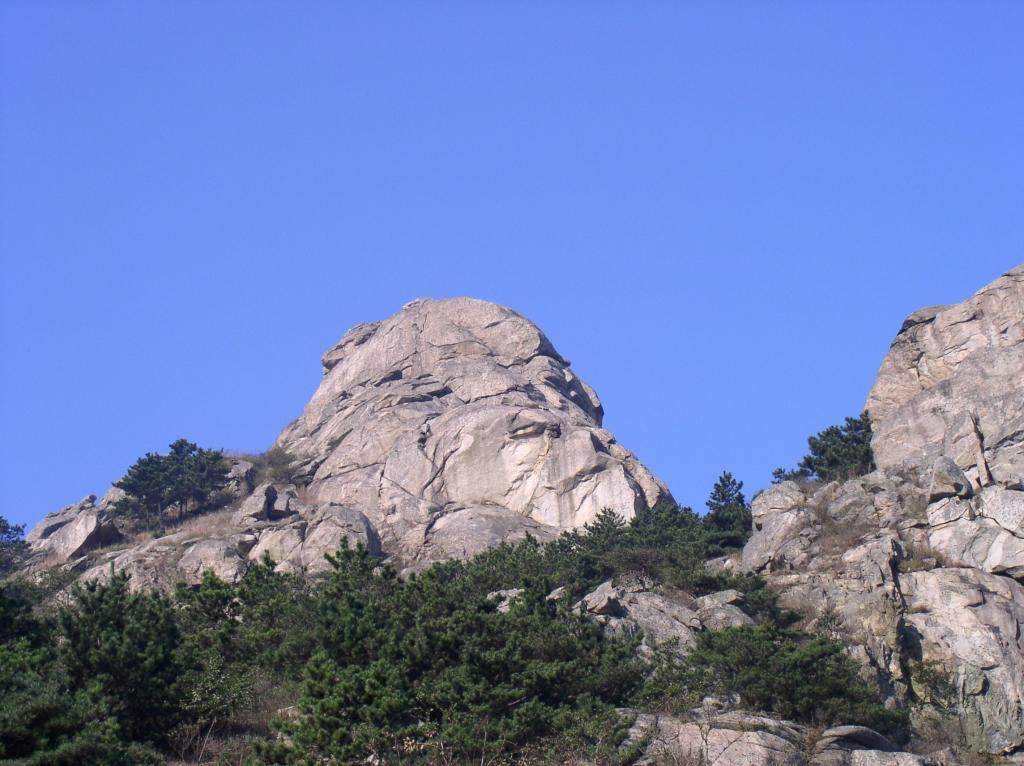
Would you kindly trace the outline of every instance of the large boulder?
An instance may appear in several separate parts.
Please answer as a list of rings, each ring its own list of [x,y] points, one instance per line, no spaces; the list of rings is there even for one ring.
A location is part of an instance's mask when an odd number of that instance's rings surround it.
[[[335,503],[361,511],[378,532],[384,550],[413,567],[440,558],[463,555],[529,533],[542,538],[587,523],[605,506],[627,517],[669,495],[665,487],[601,426],[603,410],[595,392],[573,373],[569,365],[537,327],[513,310],[478,299],[416,300],[387,320],[355,327],[323,355],[324,379],[301,416],[281,433],[276,444],[295,457],[297,474],[305,477],[308,503]]]
[[[755,621],[737,606],[744,600],[742,594],[732,589],[695,598],[684,592],[674,592],[659,588],[643,577],[626,577],[616,581],[608,580],[582,598],[575,606],[586,616],[603,627],[608,634],[629,638],[640,636],[639,655],[651,658],[657,648],[664,647],[682,658],[688,654],[696,642],[696,636],[701,631],[753,625]]]
[[[89,495],[77,503],[67,506],[56,512],[49,514],[24,538],[33,554],[55,563],[77,558],[90,551],[117,542],[121,537],[107,509],[96,505],[96,495]]]

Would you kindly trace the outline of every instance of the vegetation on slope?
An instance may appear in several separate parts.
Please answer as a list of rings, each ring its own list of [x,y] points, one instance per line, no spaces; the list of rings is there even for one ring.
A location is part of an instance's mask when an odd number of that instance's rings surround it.
[[[751,708],[811,723],[862,723],[895,733],[904,721],[881,706],[837,643],[790,629],[760,579],[708,571],[705,560],[740,546],[749,534],[749,514],[739,481],[723,473],[709,499],[706,517],[669,504],[641,512],[627,524],[611,511],[546,545],[531,539],[485,552],[470,560],[444,562],[405,580],[361,549],[340,549],[327,576],[314,580],[275,571],[270,559],[255,566],[235,585],[208,574],[197,588],[180,587],[174,594],[132,593],[124,576],[72,587],[69,601],[51,613],[39,608],[33,586],[12,579],[0,590],[0,764],[157,763],[167,757],[226,763],[346,763],[373,757],[392,763],[478,762],[492,758],[539,763],[585,755],[609,762],[629,760],[620,745],[630,721],[615,710],[632,706],[682,711],[707,694],[736,694]],[[652,663],[639,659],[634,641],[611,638],[571,607],[576,598],[608,578],[629,573],[698,595],[726,588],[740,589],[757,626],[702,634],[697,648],[684,662],[661,652]],[[510,588],[522,589],[504,608],[489,593]],[[568,597],[548,599],[555,587],[564,587]]]

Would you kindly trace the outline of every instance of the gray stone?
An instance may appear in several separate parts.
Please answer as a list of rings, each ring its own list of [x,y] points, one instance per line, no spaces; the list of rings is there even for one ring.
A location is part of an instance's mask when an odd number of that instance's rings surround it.
[[[950,458],[946,456],[940,456],[933,465],[929,493],[929,502],[934,502],[947,497],[970,498],[973,494],[973,489],[970,481],[959,466]]]
[[[899,751],[885,738],[872,730],[857,726],[836,727],[817,733],[805,726],[739,710],[723,712],[704,706],[694,710],[686,717],[679,717],[641,713],[636,715],[625,744],[646,743],[643,755],[637,763],[647,766],[666,763],[725,766],[929,766],[929,762],[923,757]]]
[[[1024,478],[1024,399],[1021,395],[1021,382],[1024,378],[1024,266],[1018,266],[961,304],[918,311],[904,323],[880,369],[865,406],[872,419],[874,456],[880,468],[927,467],[940,455],[948,455],[972,480],[983,486],[994,481],[1009,487]]]
[[[201,583],[204,571],[209,571],[222,580],[229,583],[237,582],[247,569],[247,563],[240,547],[244,548],[245,542],[240,546],[240,540],[231,540],[209,539],[192,544],[177,563],[177,569],[185,583],[194,585]]]
[[[639,650],[642,656],[650,657],[658,646],[670,648],[680,657],[686,656],[696,641],[696,635],[701,631],[753,625],[754,621],[735,604],[742,600],[742,595],[731,589],[695,599],[682,592],[671,593],[663,592],[645,578],[626,578],[619,581],[607,581],[585,596],[575,606],[613,635],[628,637],[643,634]]]
[[[89,495],[77,503],[67,506],[56,512],[49,514],[27,534],[25,540],[33,554],[52,563],[64,562],[78,557],[90,551],[118,541],[121,537],[108,511],[96,506],[96,495]]]
[[[323,355],[324,380],[301,416],[283,432],[276,443],[297,458],[297,472],[310,478],[308,495],[310,504],[336,503],[362,511],[379,534],[384,551],[413,567],[443,557],[470,555],[484,547],[528,533],[543,536],[582,525],[607,506],[630,518],[636,509],[668,496],[667,490],[601,426],[603,411],[595,393],[580,380],[537,327],[512,310],[480,300],[416,300],[388,320],[357,326]]]

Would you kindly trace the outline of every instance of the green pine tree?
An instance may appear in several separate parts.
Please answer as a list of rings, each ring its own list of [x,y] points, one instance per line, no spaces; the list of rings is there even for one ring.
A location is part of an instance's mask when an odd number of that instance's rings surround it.
[[[58,618],[60,655],[67,682],[74,688],[83,689],[95,686],[109,703],[111,712],[118,721],[123,736],[130,741],[160,741],[181,717],[179,680],[182,670],[176,655],[180,641],[179,630],[172,605],[163,595],[147,592],[130,592],[128,576],[115,573],[108,585],[92,581],[72,586],[72,602],[60,611]]]
[[[4,517],[0,515],[0,578],[5,576],[16,568],[24,558],[28,551],[27,546],[22,538],[24,530],[24,525],[13,525]]]
[[[224,500],[220,495],[227,482],[229,467],[221,451],[204,449],[184,438],[171,443],[169,454],[148,453],[138,460],[115,485],[127,494],[115,506],[121,514],[134,520],[143,528],[161,527],[168,522],[180,521],[187,514],[212,509]]]
[[[718,549],[740,548],[745,544],[751,533],[752,525],[751,513],[742,491],[743,483],[735,479],[730,472],[724,470],[716,482],[706,503],[709,512],[703,519],[709,533],[709,542]]]
[[[795,470],[774,469],[772,482],[777,483],[786,480],[804,478],[814,478],[822,481],[845,480],[866,474],[876,469],[871,444],[872,432],[869,414],[865,411],[858,418],[846,417],[843,425],[832,425],[815,435],[808,438],[808,454],[803,457]]]

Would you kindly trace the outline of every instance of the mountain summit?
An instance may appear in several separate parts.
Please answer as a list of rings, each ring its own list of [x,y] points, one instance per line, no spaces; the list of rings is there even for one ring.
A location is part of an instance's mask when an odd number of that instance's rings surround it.
[[[114,566],[135,572],[138,582],[162,582],[179,575],[194,581],[205,566],[232,580],[267,552],[286,570],[323,569],[323,557],[346,537],[413,569],[437,560],[466,556],[527,534],[543,540],[591,521],[602,508],[611,508],[628,520],[636,510],[670,497],[667,488],[602,426],[603,409],[595,391],[571,371],[569,363],[533,323],[509,308],[470,298],[413,301],[387,320],[354,326],[322,356],[324,378],[302,414],[281,433],[274,446],[292,459],[289,477],[260,482],[248,461],[235,461],[233,489],[239,509],[229,518],[213,518],[192,532],[178,532],[115,555]],[[120,495],[114,489],[96,507],[89,498],[48,517],[27,537],[37,553],[67,561],[111,540],[108,510]],[[110,568],[106,560],[96,567],[97,574]]]

